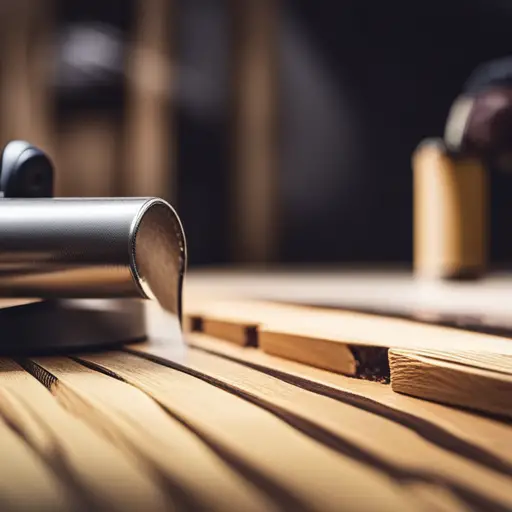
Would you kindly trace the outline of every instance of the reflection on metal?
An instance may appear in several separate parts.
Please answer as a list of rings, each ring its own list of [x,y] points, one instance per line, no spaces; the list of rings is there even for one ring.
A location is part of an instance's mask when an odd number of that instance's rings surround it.
[[[158,198],[125,198],[119,199],[8,199],[0,201],[0,297],[76,298],[124,298],[135,297],[156,299],[163,308],[181,318],[181,292],[186,262],[185,238],[179,218],[169,204]]]

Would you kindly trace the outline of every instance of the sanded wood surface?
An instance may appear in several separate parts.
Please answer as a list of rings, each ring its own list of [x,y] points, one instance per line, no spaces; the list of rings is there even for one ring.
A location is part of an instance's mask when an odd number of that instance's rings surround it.
[[[0,361],[0,448],[6,456],[0,460],[0,510],[247,510],[251,511],[396,510],[456,512],[512,510],[512,428],[509,422],[490,414],[489,407],[505,412],[512,357],[509,339],[372,314],[242,300],[219,300],[189,295],[186,306],[190,314],[188,330],[216,332],[217,338],[201,332],[189,332],[182,338],[169,318],[154,307],[147,308],[152,339],[117,351]],[[267,332],[278,337],[283,350],[289,351],[293,341],[296,355],[281,357],[262,350],[261,337]],[[353,377],[379,377],[375,362],[387,362],[391,361],[392,384]],[[425,377],[423,388],[411,389],[414,371]],[[475,408],[478,412],[438,403],[434,400]],[[374,373],[361,375],[361,362]],[[461,396],[481,405],[460,403]],[[318,368],[327,362],[335,371]],[[341,374],[350,368],[352,376]]]
[[[156,402],[134,387],[93,370],[67,358],[44,358],[35,362],[55,379],[50,386],[59,400],[64,402],[69,409],[89,423],[93,428],[103,433],[122,450],[135,456],[162,480],[174,501],[184,503],[197,509],[226,510],[232,507],[241,510],[272,510],[273,506],[256,488],[230,468],[203,442],[180,422],[164,412]]]
[[[512,354],[512,344],[508,338],[434,325],[427,325],[409,320],[341,310],[333,310],[271,303],[262,301],[236,300],[213,301],[199,300],[196,306],[190,300],[187,306],[187,315],[191,318],[190,325],[197,330],[243,345],[256,344],[265,352],[344,374],[379,378],[388,376],[387,351],[391,347],[411,349],[464,350],[478,350],[483,347],[490,354]]]
[[[416,399],[393,392],[390,386],[351,378],[266,354],[256,349],[237,347],[228,342],[196,333],[187,335],[187,342],[192,347],[230,359],[310,390],[360,407],[393,420],[409,427],[425,438],[505,473],[512,474],[512,429],[501,422],[427,401]]]
[[[225,359],[192,348],[184,353],[174,351],[169,347],[152,347],[147,345],[137,347],[141,352],[180,369],[185,369],[196,375],[227,387],[233,392],[244,396],[283,417],[298,428],[302,428],[331,445],[340,444],[342,450],[355,454],[403,481],[438,482],[464,497],[468,492],[478,493],[479,499],[499,503],[503,506],[512,507],[512,496],[509,487],[512,482],[512,477],[481,467],[422,438],[409,429],[387,418],[348,404],[319,395]]]
[[[291,425],[262,408],[220,388],[186,373],[148,361],[143,362],[136,355],[114,354],[87,356],[86,360],[112,372],[148,393],[170,412],[190,425],[203,437],[216,445],[221,452],[254,478],[288,509],[325,510],[385,510],[397,507],[415,510],[422,507],[410,494],[388,475],[364,463],[329,448],[298,431]],[[135,363],[138,371],[133,371]]]
[[[55,497],[50,494],[48,510],[99,510],[134,509],[151,506],[150,510],[268,510],[427,510],[452,511],[510,509],[512,496],[508,489],[512,477],[509,427],[501,423],[393,393],[389,386],[350,378],[274,357],[253,348],[243,348],[201,335],[192,335],[188,343],[201,349],[160,342],[131,345],[126,351],[24,360],[19,364],[3,359],[0,368],[0,415],[12,428],[4,439],[13,439],[41,462],[40,482],[54,481]],[[19,490],[20,475],[3,480]],[[29,506],[5,506],[2,510],[38,510]],[[229,360],[246,356],[243,365]],[[1,482],[0,505],[6,500]],[[212,346],[217,350],[224,355],[212,355]],[[306,381],[314,392],[307,390]]]
[[[3,361],[0,367],[0,411],[31,446],[63,481],[61,488],[75,495],[75,509],[78,502],[96,510],[137,510],[149,504],[156,510],[166,510],[166,504],[162,494],[148,475],[140,472],[138,467],[122,453],[80,421],[65,411],[54,399],[45,387],[31,375],[15,364]],[[26,484],[31,489],[31,483]]]

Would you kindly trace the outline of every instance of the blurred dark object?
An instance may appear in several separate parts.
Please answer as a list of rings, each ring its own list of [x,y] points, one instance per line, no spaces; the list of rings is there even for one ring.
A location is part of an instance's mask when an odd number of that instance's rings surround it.
[[[480,65],[472,74],[466,84],[462,94],[457,100],[451,110],[447,125],[446,135],[452,150],[467,154],[471,154],[484,159],[490,167],[501,171],[512,172],[512,58],[505,58],[496,60]]]
[[[424,5],[357,2],[310,2],[306,0],[289,0],[284,3],[280,37],[280,92],[281,126],[280,181],[282,206],[281,259],[290,262],[344,262],[369,263],[388,262],[409,264],[412,258],[413,225],[411,156],[418,143],[426,137],[442,137],[450,107],[473,70],[482,62],[512,54],[510,31],[512,8],[506,2],[434,0]],[[512,184],[508,176],[496,174],[491,177],[493,230],[491,257],[492,263],[504,263],[512,260],[512,245],[507,226],[512,210],[510,199]]]

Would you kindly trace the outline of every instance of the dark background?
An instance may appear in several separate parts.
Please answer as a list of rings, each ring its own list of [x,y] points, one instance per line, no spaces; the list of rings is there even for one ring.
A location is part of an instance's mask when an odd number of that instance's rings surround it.
[[[512,7],[506,2],[485,0],[473,1],[385,2],[286,0],[279,3],[278,62],[278,134],[279,232],[278,263],[410,262],[412,258],[412,194],[411,153],[423,137],[442,135],[449,107],[473,69],[486,60],[512,54]],[[230,119],[230,75],[233,56],[228,3],[220,0],[178,0],[174,2],[174,34],[178,74],[172,109],[176,118],[178,186],[177,207],[187,230],[191,265],[232,263],[229,248],[229,219]],[[512,217],[512,176],[491,173],[492,205],[491,261],[505,266],[512,258],[509,221]],[[59,2],[59,26],[72,22],[101,20],[128,34],[133,13],[131,2],[119,1]],[[122,110],[123,91],[113,72],[106,86],[86,88],[79,93],[62,90],[58,102],[59,116],[77,108]]]
[[[448,109],[470,73],[478,64],[492,58],[512,54],[512,9],[505,2],[433,1],[422,3],[365,2],[290,0],[281,4],[279,45],[280,149],[279,181],[281,202],[280,255],[281,262],[410,262],[412,257],[412,194],[411,153],[423,137],[443,135]],[[204,0],[189,0],[179,3],[186,17],[180,29],[183,64],[195,67],[208,77],[212,106],[208,115],[195,113],[193,102],[180,105],[180,173],[184,182],[182,214],[189,233],[192,261],[199,263],[222,263],[227,259],[223,202],[226,192],[219,177],[226,175],[226,99],[222,94],[222,72],[229,67],[229,43],[222,38],[223,26],[228,22],[221,3]],[[491,174],[492,208],[491,260],[504,265],[512,258],[512,243],[510,235],[512,176]],[[213,44],[200,46],[205,29],[211,31]]]

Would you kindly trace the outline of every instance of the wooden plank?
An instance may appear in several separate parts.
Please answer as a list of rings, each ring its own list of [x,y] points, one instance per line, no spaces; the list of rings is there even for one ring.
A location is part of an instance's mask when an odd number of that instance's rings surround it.
[[[58,477],[49,469],[45,463],[23,438],[9,426],[2,411],[0,411],[3,421],[0,421],[0,452],[2,456],[2,463],[0,463],[0,509],[7,511],[29,511],[33,510],[52,511],[58,511],[75,510],[78,503],[74,501]]]
[[[460,351],[435,350],[421,349],[413,350],[415,354],[442,361],[456,363],[465,366],[500,373],[507,375],[512,375],[512,356],[503,354],[495,354],[484,351],[485,347],[481,351],[458,350]]]
[[[374,466],[383,468],[398,478],[410,481],[435,481],[459,495],[461,499],[472,496],[472,500],[488,501],[488,507],[497,503],[505,507],[512,507],[511,476],[498,473],[468,460],[418,436],[415,432],[400,424],[357,407],[316,394],[233,362],[192,348],[185,352],[181,351],[177,354],[170,346],[141,345],[136,349],[141,353],[177,368],[182,369],[252,400],[285,418],[297,427],[302,428],[330,444],[341,446],[343,450],[358,454],[361,458],[371,462]]]
[[[54,511],[67,511],[75,504],[66,494],[62,487],[62,483],[52,474],[34,451],[10,428],[5,423],[0,422],[1,451],[3,462],[0,466],[0,506],[2,510],[11,511],[29,511],[33,510]]]
[[[136,456],[149,471],[165,482],[169,492],[184,507],[218,511],[231,509],[252,511],[263,510],[274,511],[274,505],[261,493],[220,459],[212,450],[184,425],[163,411],[157,403],[136,388],[95,371],[67,358],[46,358],[37,360],[37,364],[51,375],[54,380],[51,385],[52,391],[61,402],[95,429],[102,433],[125,453]]]
[[[390,473],[400,478],[410,480],[429,481],[433,479],[463,497],[467,494],[475,494],[483,500],[489,500],[508,507],[512,506],[512,494],[510,488],[512,477],[482,467],[421,438],[413,431],[400,424],[357,407],[319,395],[225,359],[193,349],[178,354],[169,347],[144,345],[138,346],[139,352],[200,376],[253,400],[280,415],[298,427],[313,432],[319,438],[329,439],[330,443],[340,443],[344,448],[358,453],[377,467],[387,468]],[[401,451],[400,446],[408,448]]]
[[[152,480],[150,475],[146,474],[131,460],[82,422],[65,411],[48,391],[31,375],[16,364],[2,360],[0,367],[0,412],[59,478],[62,486],[73,492],[76,502],[73,511],[79,503],[80,508],[117,511],[128,510],[136,511],[147,506],[155,510],[169,510],[168,502],[163,493]],[[32,485],[25,480],[26,488],[32,490]]]
[[[509,426],[497,421],[434,403],[394,393],[390,386],[351,378],[266,354],[256,349],[235,347],[230,343],[198,333],[186,336],[190,346],[215,354],[246,365],[318,393],[355,405],[403,424],[414,430],[421,436],[447,448],[504,473],[512,475],[512,430]]]
[[[427,510],[442,512],[468,512],[472,509],[447,490],[443,490],[439,486],[422,483],[414,484],[410,484],[409,486],[416,496],[421,497],[422,501],[426,504]]]
[[[395,481],[383,473],[357,460],[328,448],[305,435],[267,411],[235,395],[187,374],[143,359],[134,355],[119,353],[85,355],[81,358],[119,376],[148,393],[172,414],[191,427],[241,470],[255,480],[287,509],[302,510],[418,510],[422,505]]]
[[[331,310],[245,300],[206,301],[202,300],[195,309],[193,303],[187,304],[187,315],[202,321],[195,323],[205,332],[239,344],[248,344],[247,331],[256,332],[257,344],[266,352],[324,369],[355,376],[385,378],[389,376],[389,368],[387,362],[387,350],[391,347],[412,349],[477,350],[483,347],[490,353],[512,355],[512,344],[508,338],[465,331],[448,327],[422,324],[408,320],[339,310]]]
[[[443,403],[469,408],[488,413],[512,417],[512,406],[510,399],[512,388],[512,376],[510,371],[495,371],[496,366],[501,369],[506,368],[505,361],[511,361],[504,356],[502,360],[497,356],[487,354],[479,357],[469,357],[470,353],[452,354],[441,351],[417,351],[398,350],[392,349],[389,354],[391,373],[391,383],[394,391]],[[489,363],[490,369],[481,369]]]

